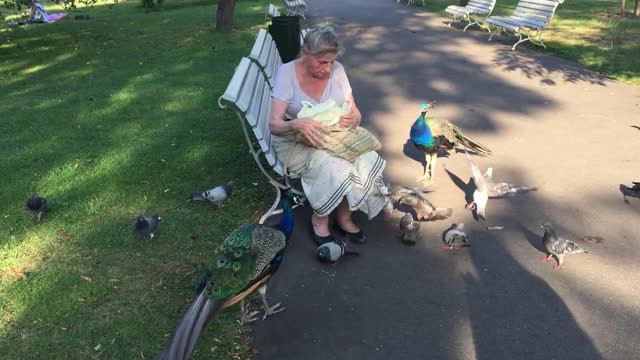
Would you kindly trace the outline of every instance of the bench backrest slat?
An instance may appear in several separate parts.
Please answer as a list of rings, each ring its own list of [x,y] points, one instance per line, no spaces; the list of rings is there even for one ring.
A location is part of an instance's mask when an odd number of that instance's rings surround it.
[[[537,28],[541,28],[545,27],[548,23],[548,22],[539,21],[535,20],[530,17],[524,17],[516,15],[512,15],[510,18],[514,20],[518,20],[520,22],[530,26],[530,27]]]
[[[554,7],[554,8],[557,6],[558,2],[557,0],[522,0],[518,3],[520,4],[524,4],[528,3],[533,4],[537,4]]]
[[[530,16],[533,18],[543,18],[547,19],[552,17],[553,12],[549,11],[530,9],[523,7],[516,7],[515,11],[514,9],[514,14],[517,13],[521,14],[521,16]]]
[[[248,106],[244,108],[240,108],[237,102],[241,92],[245,79],[247,73],[251,64],[250,59],[242,58],[239,64],[236,68],[234,74],[227,87],[222,97],[224,99],[230,102],[235,104],[243,113],[247,111]]]
[[[470,7],[482,9],[491,9],[493,8],[495,4],[495,0],[480,1],[476,0],[470,0],[466,7]]]
[[[249,58],[255,60],[265,73],[271,87],[273,87],[276,73],[282,62],[276,46],[270,34],[265,29],[260,29],[256,37],[256,40],[252,49],[249,55]]]
[[[271,89],[264,75],[256,63],[247,58],[242,58],[226,90],[221,99],[233,103],[236,108],[244,117],[251,128],[254,135],[269,165],[280,175],[284,175],[282,161],[277,158],[276,154],[272,146],[272,138],[269,126],[269,121],[271,110]]]

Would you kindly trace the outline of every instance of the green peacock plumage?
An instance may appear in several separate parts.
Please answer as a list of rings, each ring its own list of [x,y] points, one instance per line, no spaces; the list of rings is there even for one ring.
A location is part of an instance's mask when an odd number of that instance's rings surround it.
[[[254,280],[286,245],[284,233],[268,226],[255,224],[245,224],[231,233],[216,250],[212,261],[196,286],[196,293],[201,291],[204,286],[208,287],[207,292],[208,297],[213,300],[222,300],[238,293]]]

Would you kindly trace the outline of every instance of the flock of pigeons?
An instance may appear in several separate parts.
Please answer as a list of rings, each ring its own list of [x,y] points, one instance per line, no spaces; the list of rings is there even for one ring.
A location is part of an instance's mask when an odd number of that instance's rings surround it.
[[[428,109],[433,107],[435,103],[430,105],[422,104],[421,113],[411,127],[410,141],[425,154],[426,159],[425,174],[416,179],[426,185],[432,183],[435,171],[435,162],[440,151],[462,147],[469,164],[474,185],[473,201],[464,207],[474,212],[477,220],[484,222],[486,218],[486,208],[489,199],[512,196],[538,190],[534,187],[520,186],[505,182],[493,181],[493,168],[488,168],[483,174],[468,154],[473,152],[479,155],[490,156],[491,152],[488,148],[465,136],[460,128],[445,119],[426,116]],[[390,212],[401,205],[407,205],[414,210],[405,213],[400,220],[401,241],[412,246],[418,241],[421,222],[426,221],[447,220],[454,211],[450,208],[438,208],[427,199],[427,194],[431,191],[424,187],[410,189],[400,186],[393,186],[387,189],[389,200],[386,211]],[[549,222],[542,224],[544,234],[542,239],[547,255],[543,260],[548,262],[553,256],[557,262],[555,269],[561,268],[566,255],[588,252],[571,241],[558,236]],[[463,231],[464,224],[453,224],[443,234],[443,249],[452,250],[471,246],[471,238]],[[640,197],[640,182],[633,182],[633,186],[620,185],[620,190],[623,194],[624,201],[628,203],[627,197]],[[602,240],[596,237],[586,237],[581,240],[590,243],[596,243]],[[503,227],[489,227],[489,231]]]

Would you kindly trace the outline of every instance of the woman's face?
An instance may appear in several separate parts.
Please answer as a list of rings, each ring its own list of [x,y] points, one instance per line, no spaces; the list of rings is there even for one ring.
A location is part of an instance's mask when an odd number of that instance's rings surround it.
[[[304,48],[303,53],[305,58],[306,68],[309,74],[313,77],[319,79],[325,79],[329,78],[331,72],[332,66],[336,59],[337,55],[331,53],[320,56],[311,55]]]

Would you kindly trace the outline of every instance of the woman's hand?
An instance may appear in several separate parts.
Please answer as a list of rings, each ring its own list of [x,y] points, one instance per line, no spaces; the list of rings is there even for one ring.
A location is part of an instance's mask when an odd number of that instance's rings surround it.
[[[322,140],[327,132],[328,132],[325,126],[320,123],[308,118],[299,118],[295,120],[294,119],[293,123],[295,130],[301,133],[308,139],[310,143],[316,146],[320,145]]]
[[[339,124],[344,127],[348,127],[355,128],[359,126],[360,120],[358,116],[352,111],[351,112],[345,115],[340,116],[339,119]]]

